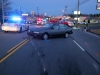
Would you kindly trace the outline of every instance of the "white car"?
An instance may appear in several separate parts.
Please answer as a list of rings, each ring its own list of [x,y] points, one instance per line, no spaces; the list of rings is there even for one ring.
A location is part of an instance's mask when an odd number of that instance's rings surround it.
[[[85,22],[78,22],[78,24],[88,24]]]
[[[4,32],[13,31],[17,31],[21,33],[21,32],[29,29],[29,25],[24,23],[23,21],[19,21],[10,20],[6,21],[4,24],[3,23],[1,28]]]

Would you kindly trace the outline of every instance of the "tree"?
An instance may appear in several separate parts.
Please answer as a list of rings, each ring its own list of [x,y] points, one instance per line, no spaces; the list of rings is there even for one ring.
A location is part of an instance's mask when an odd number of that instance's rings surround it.
[[[9,0],[3,0],[4,10],[6,12],[10,10],[11,10],[11,6],[9,6],[13,3]],[[0,0],[0,9],[2,9],[2,0]]]
[[[90,13],[90,17],[93,17],[92,13],[91,15]]]
[[[11,6],[12,2],[8,0],[3,0],[4,12],[4,13],[8,13],[11,9],[10,4]],[[0,20],[2,23],[2,0],[0,0]]]
[[[8,13],[11,9],[11,6],[9,6],[13,3],[11,1],[7,0],[3,0],[4,9],[4,13]],[[0,0],[0,16],[2,16],[2,0]]]
[[[93,14],[93,17],[96,17],[96,14]]]

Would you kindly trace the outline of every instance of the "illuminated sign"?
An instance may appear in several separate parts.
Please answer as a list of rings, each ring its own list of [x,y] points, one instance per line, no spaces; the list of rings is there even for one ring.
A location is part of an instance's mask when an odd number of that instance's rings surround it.
[[[74,14],[80,14],[80,11],[74,11]]]
[[[100,0],[97,0],[97,2],[100,2]]]
[[[96,9],[99,10],[100,10],[100,3],[96,5]]]
[[[22,14],[22,16],[28,16],[28,14]]]

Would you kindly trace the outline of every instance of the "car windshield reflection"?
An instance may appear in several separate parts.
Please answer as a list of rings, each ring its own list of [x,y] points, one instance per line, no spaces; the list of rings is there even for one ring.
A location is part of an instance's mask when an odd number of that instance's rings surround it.
[[[41,27],[51,27],[53,25],[49,24],[46,24]]]

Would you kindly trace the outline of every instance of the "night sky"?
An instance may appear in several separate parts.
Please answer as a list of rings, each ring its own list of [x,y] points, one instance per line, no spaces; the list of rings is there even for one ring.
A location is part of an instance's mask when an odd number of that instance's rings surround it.
[[[39,9],[39,13],[43,14],[44,13],[46,12],[48,16],[49,15],[62,15],[62,13],[63,15],[62,10],[65,9],[65,6],[68,6],[67,10],[67,14],[68,13],[72,14],[73,12],[71,11],[74,11],[77,7],[78,0],[9,0],[13,2],[12,7],[13,5],[13,9],[19,9],[20,6],[21,8],[21,10],[25,12],[29,12],[33,11],[37,13],[37,6]],[[80,9],[81,13],[85,14],[89,14],[100,13],[100,10],[96,10],[96,8],[97,0],[90,0],[85,3],[82,1],[87,1],[85,0],[80,0],[80,4],[82,2],[85,4],[80,5]]]

